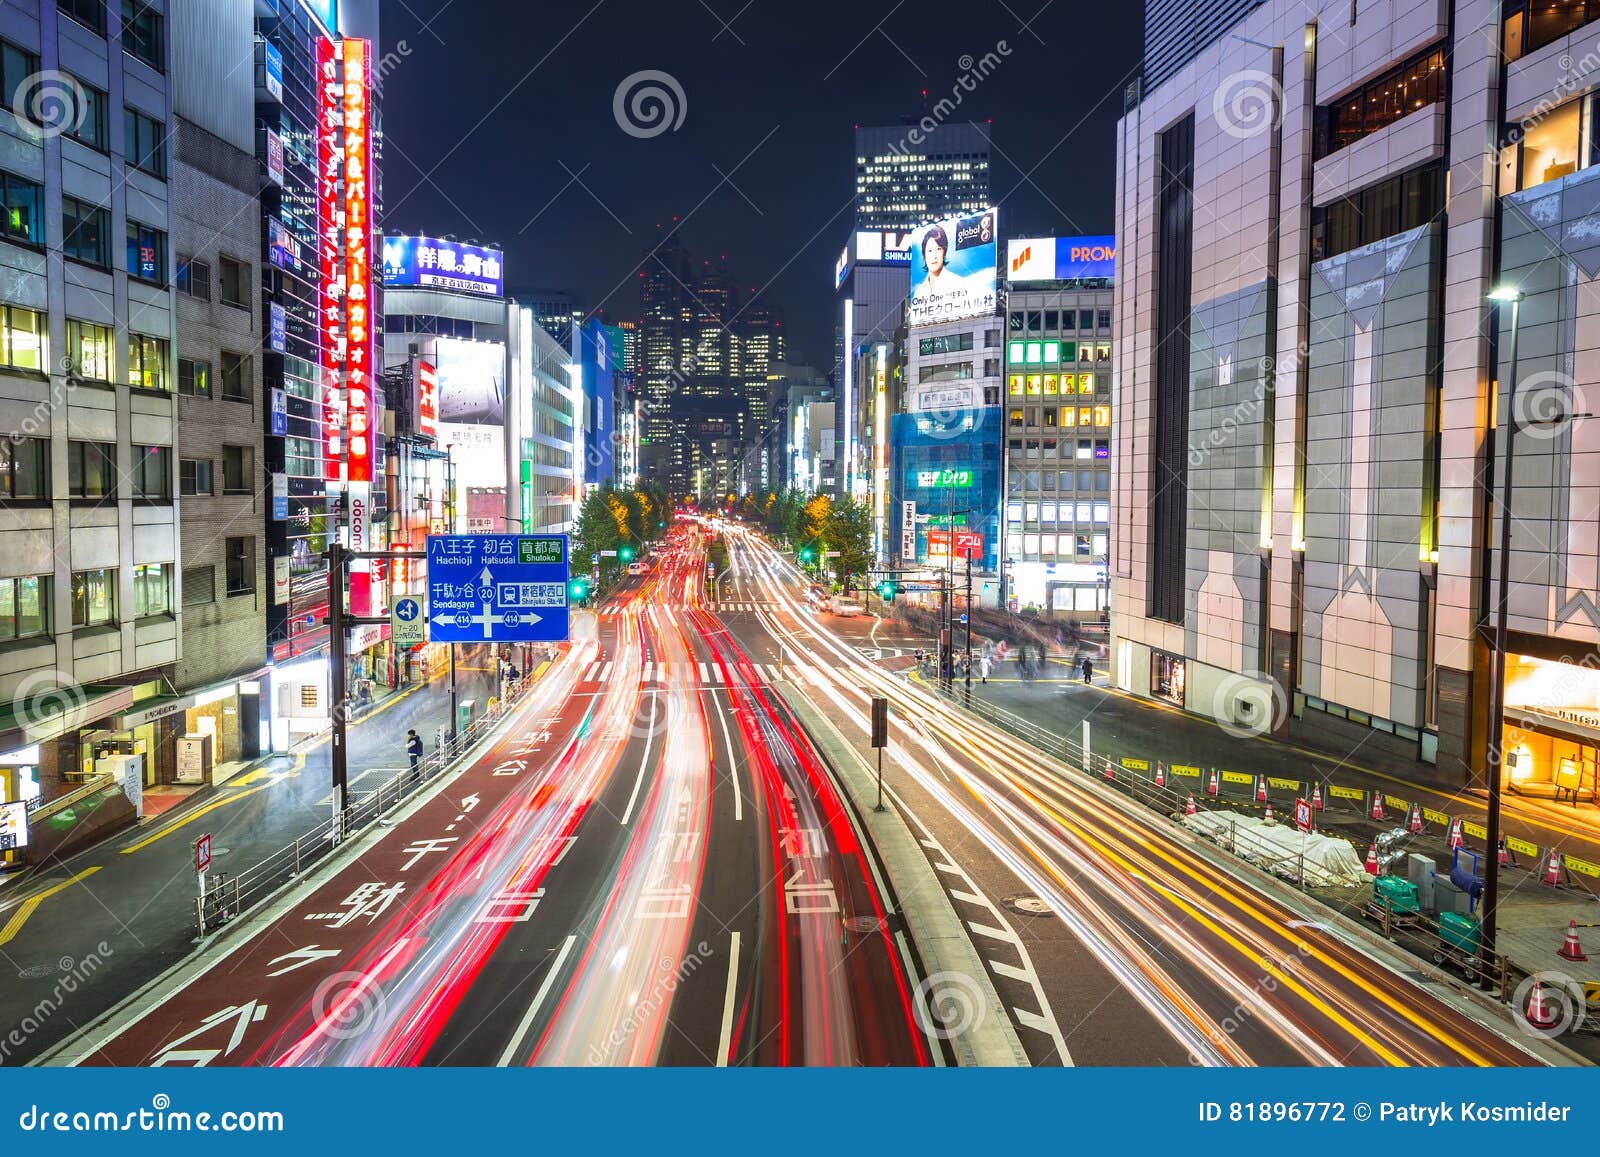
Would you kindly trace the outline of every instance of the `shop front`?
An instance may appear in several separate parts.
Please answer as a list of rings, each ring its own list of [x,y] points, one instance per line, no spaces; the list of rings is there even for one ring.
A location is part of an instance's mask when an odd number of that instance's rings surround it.
[[[1600,670],[1595,666],[1514,654],[1507,657],[1506,702],[1502,739],[1504,787],[1516,794],[1577,802],[1600,803]]]
[[[1186,661],[1180,657],[1156,650],[1151,650],[1150,693],[1152,697],[1163,700],[1179,707],[1185,706]]]

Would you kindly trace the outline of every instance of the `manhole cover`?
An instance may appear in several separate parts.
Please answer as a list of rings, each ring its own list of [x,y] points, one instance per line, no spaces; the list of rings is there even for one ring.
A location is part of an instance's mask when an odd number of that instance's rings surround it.
[[[845,924],[848,929],[859,932],[873,932],[881,930],[885,923],[882,919],[870,916],[860,916],[846,919]]]
[[[1006,898],[1003,902],[1006,907],[1023,914],[1037,916],[1047,916],[1053,914],[1049,905],[1038,896],[1031,894],[1025,894]]]
[[[45,964],[34,964],[21,969],[18,974],[19,979],[24,980],[39,979],[53,974],[56,970],[52,966]]]

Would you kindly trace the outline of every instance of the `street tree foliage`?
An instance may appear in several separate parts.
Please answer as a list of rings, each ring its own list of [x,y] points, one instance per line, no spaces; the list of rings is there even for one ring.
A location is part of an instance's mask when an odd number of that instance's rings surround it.
[[[624,565],[616,555],[607,556],[604,552],[616,552],[626,545],[637,550],[661,537],[670,518],[670,511],[666,493],[662,488],[646,483],[635,489],[625,490],[606,484],[591,492],[581,508],[572,547],[572,571],[584,572],[590,569],[590,555],[601,554],[599,565],[603,577]]]
[[[851,577],[865,574],[872,568],[872,513],[868,504],[849,498],[844,498],[830,504],[821,529],[821,538],[826,550],[838,552],[838,557],[828,560],[836,579],[848,589]]]

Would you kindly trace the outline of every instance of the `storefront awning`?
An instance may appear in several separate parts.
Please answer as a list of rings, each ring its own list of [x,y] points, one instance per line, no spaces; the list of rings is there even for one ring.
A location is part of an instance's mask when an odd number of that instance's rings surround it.
[[[45,743],[96,722],[111,714],[126,711],[132,706],[137,688],[133,686],[79,685],[50,686],[25,683],[26,694],[20,694],[10,703],[0,704],[0,751],[9,751],[34,744]]]

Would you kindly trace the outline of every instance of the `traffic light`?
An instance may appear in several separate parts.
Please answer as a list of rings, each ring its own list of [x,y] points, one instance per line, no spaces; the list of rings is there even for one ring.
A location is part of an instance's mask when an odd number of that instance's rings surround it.
[[[619,560],[623,563],[629,563],[635,558],[635,551],[633,546],[624,544],[619,547],[618,554]]]
[[[808,547],[803,547],[799,553],[799,559],[801,563],[809,564],[815,559],[814,551]]]
[[[877,589],[879,595],[885,603],[892,603],[896,597],[897,591],[897,583],[893,580],[886,579],[879,582]]]
[[[589,580],[585,577],[574,577],[569,580],[568,587],[569,601],[582,603],[589,595]]]

